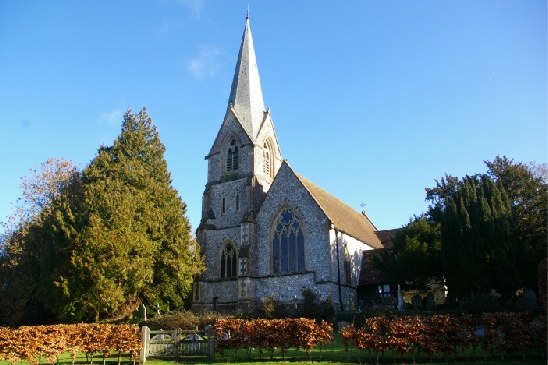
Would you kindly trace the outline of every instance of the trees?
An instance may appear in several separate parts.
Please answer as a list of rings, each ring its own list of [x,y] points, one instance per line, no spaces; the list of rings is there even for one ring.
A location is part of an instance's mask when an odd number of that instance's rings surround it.
[[[546,165],[516,163],[505,157],[498,156],[491,162],[486,160],[487,173],[459,178],[447,174],[438,181],[435,187],[426,189],[426,200],[431,202],[426,214],[413,220],[396,233],[391,250],[383,252],[377,266],[387,275],[392,284],[401,284],[406,289],[422,289],[425,277],[444,277],[451,294],[462,296],[471,293],[487,293],[494,289],[506,296],[516,295],[516,289],[524,287],[538,288],[537,268],[540,261],[546,257],[547,247],[548,169]]]
[[[493,289],[506,296],[512,295],[519,286],[518,262],[521,256],[521,244],[514,225],[511,204],[500,182],[497,183],[487,175],[465,176],[449,188],[439,183],[435,189],[427,189],[428,197],[436,203],[431,208],[432,214],[441,223],[441,233],[443,268],[449,292],[460,297],[470,293],[485,293]]]
[[[441,280],[443,276],[443,272],[441,256],[441,240],[440,223],[432,220],[425,216],[415,216],[406,226],[396,232],[396,234],[392,241],[392,248],[388,251],[383,251],[379,260],[376,264],[388,277],[392,286],[396,288],[399,283],[404,290],[414,289],[423,291],[432,280]]]
[[[52,229],[55,215],[62,201],[72,197],[74,190],[78,191],[80,184],[80,170],[74,162],[63,159],[51,158],[39,166],[30,169],[31,175],[21,178],[22,197],[17,202],[12,215],[4,225],[5,231],[0,241],[0,321],[7,324],[26,323],[46,323],[51,317],[51,306],[56,288],[52,281],[52,275],[61,261],[58,256],[60,252],[55,245],[55,233]]]
[[[137,115],[129,111],[125,114],[121,133],[110,147],[102,146],[93,161],[84,169],[82,178],[83,196],[82,204],[79,208],[82,228],[74,244],[73,265],[68,276],[60,279],[59,284],[63,287],[67,300],[65,313],[72,313],[75,320],[89,319],[89,315],[98,320],[100,315],[126,314],[142,302],[160,304],[165,307],[180,308],[191,289],[192,276],[202,271],[202,263],[198,250],[193,250],[190,225],[186,216],[186,207],[171,184],[171,178],[163,155],[165,148],[144,107]]]
[[[526,165],[522,163],[516,163],[506,157],[497,156],[492,162],[484,161],[488,169],[487,173],[501,183],[512,204],[512,209],[519,235],[524,248],[522,264],[520,266],[520,272],[523,283],[526,287],[537,288],[537,267],[540,261],[546,257],[547,250],[548,204],[548,177],[546,164],[540,165],[534,164]]]
[[[191,235],[185,204],[171,185],[171,179],[164,156],[165,149],[151,120],[144,108],[138,113],[127,112],[124,116],[121,133],[111,146],[101,146],[96,156],[82,172],[62,160],[51,160],[42,166],[42,170],[24,181],[21,209],[1,241],[0,252],[0,321],[11,324],[30,324],[45,320],[90,321],[127,315],[141,303],[168,308],[181,308],[190,290],[193,276],[201,272],[203,264],[197,247]]]

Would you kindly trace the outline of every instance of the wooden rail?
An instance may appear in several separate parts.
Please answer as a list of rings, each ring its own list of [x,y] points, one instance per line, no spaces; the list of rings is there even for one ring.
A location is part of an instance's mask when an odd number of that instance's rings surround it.
[[[189,357],[202,356],[212,360],[215,356],[215,337],[214,332],[210,326],[208,326],[202,330],[183,330],[179,329],[171,330],[151,330],[145,326],[142,329],[142,336],[143,348],[140,354],[140,363],[145,363],[147,358],[171,358],[178,359],[182,357]]]

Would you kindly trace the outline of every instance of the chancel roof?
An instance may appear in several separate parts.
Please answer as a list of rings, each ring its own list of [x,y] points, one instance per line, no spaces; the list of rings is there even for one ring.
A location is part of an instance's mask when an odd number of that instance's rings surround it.
[[[384,248],[376,233],[377,229],[364,213],[360,213],[316,185],[298,174],[295,174],[299,179],[330,220],[337,229],[361,241],[374,248]]]

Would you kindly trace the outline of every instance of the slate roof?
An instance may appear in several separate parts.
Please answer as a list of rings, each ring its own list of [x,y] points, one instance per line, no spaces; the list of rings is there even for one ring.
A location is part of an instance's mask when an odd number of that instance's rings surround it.
[[[265,108],[257,63],[249,21],[249,17],[247,17],[235,71],[228,103],[228,110],[232,110],[252,141],[255,141],[265,116]]]
[[[295,173],[295,174],[317,203],[338,230],[347,234],[361,241],[374,248],[384,248],[376,233],[377,229],[365,214],[361,214],[349,206],[305,178]]]

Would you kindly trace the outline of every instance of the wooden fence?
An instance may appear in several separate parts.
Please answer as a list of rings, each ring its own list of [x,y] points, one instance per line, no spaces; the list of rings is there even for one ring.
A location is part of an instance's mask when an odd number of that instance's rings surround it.
[[[202,356],[212,360],[215,358],[215,335],[210,325],[202,330],[183,330],[179,329],[173,330],[151,330],[145,326],[142,329],[142,338],[143,348],[140,354],[140,363],[145,363],[147,358],[171,358],[178,359],[184,357],[197,357]]]

